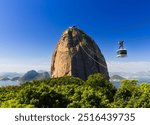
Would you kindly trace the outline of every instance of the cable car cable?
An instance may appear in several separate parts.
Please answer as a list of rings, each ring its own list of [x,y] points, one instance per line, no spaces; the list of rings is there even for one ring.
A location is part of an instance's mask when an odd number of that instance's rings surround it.
[[[98,54],[92,50],[85,44],[85,45],[88,50],[96,55]],[[100,60],[104,61],[102,58],[98,57]]]
[[[81,45],[82,50],[95,62],[102,66],[103,67],[107,69],[107,67],[106,66],[102,64],[97,61],[85,51],[85,50]]]
[[[86,52],[86,51],[82,46],[80,41],[78,37],[77,38],[80,44],[80,46],[82,49],[86,54],[88,56],[95,62],[104,68],[107,69],[107,66],[104,65],[100,63],[96,60],[90,55]]]

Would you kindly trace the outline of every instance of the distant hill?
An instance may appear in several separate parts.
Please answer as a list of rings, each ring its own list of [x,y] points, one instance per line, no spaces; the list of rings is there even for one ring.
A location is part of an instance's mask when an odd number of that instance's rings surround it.
[[[16,81],[20,79],[20,77],[15,77],[10,80],[12,81]]]
[[[4,73],[0,73],[0,76],[3,77],[9,77],[7,78],[11,79],[15,77],[20,77],[24,74],[21,73],[11,72],[2,72]]]
[[[35,80],[37,80],[48,79],[50,76],[48,72],[39,73],[34,70],[30,70],[32,71],[29,71],[22,76],[19,80],[21,83],[30,81]]]
[[[114,75],[110,77],[110,81],[120,81],[125,79],[127,79],[123,77],[118,75]]]
[[[50,78],[50,76],[48,72],[44,72],[42,73],[38,73],[38,75],[32,80],[37,80],[46,79]]]
[[[0,79],[1,81],[5,81],[10,80],[8,77],[4,77]]]

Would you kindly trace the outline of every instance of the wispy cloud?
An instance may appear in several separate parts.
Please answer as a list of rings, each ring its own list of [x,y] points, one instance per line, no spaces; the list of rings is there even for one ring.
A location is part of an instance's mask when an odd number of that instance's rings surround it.
[[[108,61],[107,63],[109,72],[131,72],[131,73],[144,71],[147,72],[145,71],[150,71],[150,62],[142,61],[134,61],[130,62],[114,61]],[[47,61],[43,61],[43,63],[39,62],[40,63],[33,63],[32,61],[32,64],[28,64],[12,63],[13,64],[9,63],[4,63],[0,64],[0,72],[25,72],[33,69],[38,70],[43,70],[50,71],[50,63],[44,63]]]
[[[109,61],[107,62],[108,68],[108,70],[111,72],[137,72],[146,71],[150,71],[150,62],[142,61],[137,61],[133,62],[135,61],[129,62],[125,62],[113,61]]]
[[[19,60],[15,58],[14,59],[12,58],[0,58],[0,72],[26,72],[33,69],[36,70],[44,70],[49,71],[50,69],[50,60],[46,58],[42,58],[42,57],[40,58],[32,58],[26,59],[22,58],[24,59],[19,59]]]
[[[26,72],[33,69],[36,70],[44,70],[49,71],[50,69],[50,68],[49,64],[36,64],[32,65],[26,64],[27,65],[21,64],[8,64],[10,65],[6,64],[2,64],[1,66],[0,64],[0,72]]]

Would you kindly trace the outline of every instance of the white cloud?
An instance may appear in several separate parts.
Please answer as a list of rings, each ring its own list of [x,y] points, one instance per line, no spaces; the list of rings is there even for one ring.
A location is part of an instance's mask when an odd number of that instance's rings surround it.
[[[33,69],[36,70],[43,70],[50,71],[50,65],[50,61],[44,60],[45,61],[41,60],[43,61],[35,61],[31,63],[30,64],[25,62],[26,63],[21,63],[24,61],[17,63],[16,63],[12,61],[12,63],[8,63],[8,61],[2,62],[1,60],[0,68],[0,72],[25,72]],[[150,71],[150,62],[142,61],[134,61],[130,62],[118,61],[108,61],[107,63],[109,72],[131,72],[131,73],[144,71],[147,72],[145,71]],[[45,62],[49,62],[49,63],[45,63]]]
[[[0,72],[23,72],[23,73],[33,69],[36,70],[44,70],[49,71],[50,69],[50,63],[49,59],[45,58],[41,58],[43,57],[39,58],[25,59],[7,58],[0,58],[1,59],[0,62]]]
[[[146,71],[150,71],[150,62],[141,61],[137,61],[133,62],[134,61],[130,62],[126,62],[112,61],[108,61],[107,63],[109,72],[137,72]]]
[[[50,69],[50,68],[49,64],[38,64],[30,65],[32,64],[28,65],[30,64],[23,65],[25,64],[8,64],[10,65],[6,64],[2,64],[1,66],[0,64],[0,72],[26,72],[33,69],[36,70],[44,70],[49,71]]]

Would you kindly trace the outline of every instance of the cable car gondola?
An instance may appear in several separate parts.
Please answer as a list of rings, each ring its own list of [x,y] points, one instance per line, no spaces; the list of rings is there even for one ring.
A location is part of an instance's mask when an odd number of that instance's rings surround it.
[[[126,57],[127,55],[127,50],[125,49],[123,43],[124,45],[124,41],[120,41],[118,42],[119,46],[119,49],[117,51],[117,57]]]

